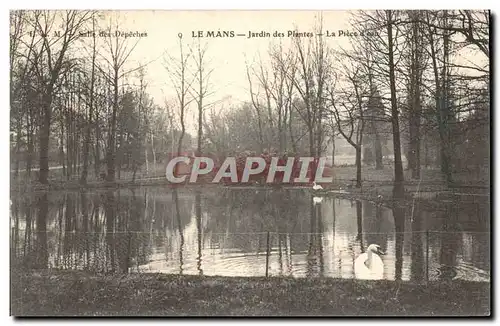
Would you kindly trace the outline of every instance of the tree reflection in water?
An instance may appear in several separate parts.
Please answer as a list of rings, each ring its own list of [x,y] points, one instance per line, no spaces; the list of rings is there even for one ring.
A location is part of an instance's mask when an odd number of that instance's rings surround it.
[[[411,223],[411,279],[417,282],[425,281],[426,275],[426,263],[424,254],[425,252],[424,240],[427,235],[423,226],[423,222],[421,210],[417,209],[416,210],[412,210]]]
[[[180,240],[179,253],[179,274],[182,275],[183,273],[183,263],[184,265],[183,259],[184,237],[183,231],[182,229],[181,214],[180,209],[178,192],[176,188],[174,188],[172,192],[172,196],[175,206],[175,214],[177,221],[178,228]]]
[[[416,205],[412,221],[402,208],[390,210],[369,202],[327,198],[315,205],[308,190],[276,189],[230,189],[212,188],[208,190],[166,189],[147,188],[131,190],[107,190],[102,192],[50,193],[14,197],[11,212],[11,246],[13,265],[21,265],[27,268],[42,268],[83,269],[92,271],[116,273],[157,271],[178,274],[262,276],[265,272],[266,233],[270,231],[271,247],[269,274],[300,277],[353,277],[353,259],[371,243],[378,243],[387,254],[384,258],[385,277],[389,279],[412,279],[419,281],[446,277],[447,265],[460,273],[456,278],[475,279],[489,279],[488,245],[488,236],[475,226],[472,233],[460,224],[461,211],[457,209],[454,213],[444,212],[442,216],[431,215]],[[450,220],[450,215],[456,215],[457,221]],[[428,227],[430,236],[426,237]]]
[[[395,232],[395,280],[402,280],[403,253],[403,244],[405,233],[404,225],[405,219],[405,208],[396,203],[393,209],[394,222]]]
[[[201,199],[201,195],[200,191],[197,190],[195,193],[195,207],[196,215],[197,237],[198,252],[197,263],[197,268],[199,272],[199,275],[203,275],[202,264],[202,216]]]
[[[38,196],[37,206],[38,210],[36,220],[36,233],[35,255],[34,259],[35,263],[35,268],[43,269],[48,266],[48,258],[49,258],[47,242],[47,230],[48,202],[48,195],[45,191],[44,193]]]

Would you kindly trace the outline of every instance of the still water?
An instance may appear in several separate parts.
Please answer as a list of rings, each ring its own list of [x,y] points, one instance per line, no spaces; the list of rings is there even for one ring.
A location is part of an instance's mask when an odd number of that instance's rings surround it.
[[[152,188],[143,189],[68,193],[54,192],[41,194],[13,195],[11,210],[11,259],[13,265],[23,268],[35,268],[78,269],[109,273],[143,273],[156,272],[181,274],[236,276],[265,276],[274,276],[354,278],[354,259],[372,243],[380,245],[383,251],[384,278],[390,280],[398,279],[415,281],[460,279],[480,281],[490,281],[490,258],[489,207],[478,203],[453,203],[439,210],[427,211],[417,203],[411,210],[392,210],[371,202],[331,198],[324,198],[318,203],[306,189],[233,189],[216,187],[200,190]]]

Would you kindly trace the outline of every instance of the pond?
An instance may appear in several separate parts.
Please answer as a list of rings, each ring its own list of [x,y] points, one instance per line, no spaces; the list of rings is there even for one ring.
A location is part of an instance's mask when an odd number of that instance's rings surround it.
[[[205,188],[175,190],[157,187],[86,192],[54,192],[34,194],[13,195],[11,209],[11,263],[21,268],[34,268],[76,269],[108,273],[157,273],[235,276],[276,276],[354,278],[354,260],[371,244],[378,244],[385,253],[383,257],[383,279],[421,281],[458,279],[480,281],[490,281],[490,250],[489,205],[453,203],[440,210],[426,211],[418,202],[410,209],[393,210],[368,201],[358,201],[326,197],[314,198],[308,189],[250,188],[239,189],[214,186]]]

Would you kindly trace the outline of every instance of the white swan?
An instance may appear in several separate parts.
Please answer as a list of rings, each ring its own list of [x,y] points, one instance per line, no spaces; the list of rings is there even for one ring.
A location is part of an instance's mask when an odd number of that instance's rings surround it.
[[[367,249],[365,253],[361,254],[355,261],[354,267],[355,275],[356,279],[375,280],[383,279],[384,265],[382,260],[379,255],[385,254],[380,250],[380,246],[375,244],[370,244]]]
[[[313,190],[323,190],[323,187],[320,185],[316,184],[315,180],[313,183]]]
[[[318,197],[314,196],[313,198],[313,202],[316,206],[316,204],[320,204],[323,200],[323,197]]]

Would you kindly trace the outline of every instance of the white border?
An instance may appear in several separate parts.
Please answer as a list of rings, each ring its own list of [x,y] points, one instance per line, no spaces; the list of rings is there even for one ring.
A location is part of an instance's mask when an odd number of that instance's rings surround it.
[[[324,0],[288,1],[281,3],[277,1],[259,0],[240,2],[233,1],[229,2],[220,1],[184,0],[174,4],[165,5],[165,1],[158,1],[144,0],[128,3],[116,1],[89,0],[80,2],[54,1],[36,1],[18,0],[9,7],[2,11],[0,18],[5,29],[0,33],[2,50],[1,49],[2,61],[7,64],[0,66],[4,73],[4,78],[0,79],[2,84],[0,88],[5,103],[0,110],[1,135],[0,144],[4,159],[0,160],[0,170],[4,176],[1,188],[0,205],[2,211],[7,213],[9,209],[9,158],[9,108],[8,99],[9,93],[8,76],[9,72],[8,63],[8,39],[9,17],[8,10],[13,9],[165,9],[171,10],[180,9],[194,10],[199,9],[241,9],[245,10],[256,9],[323,9],[327,10],[338,9],[448,9],[456,8],[465,9],[492,9],[494,15],[499,1],[466,1],[462,0],[446,1],[421,0],[417,2],[390,1],[386,0],[376,2],[363,0],[352,0],[333,3]],[[2,325],[14,323],[14,319],[9,316],[9,287],[9,225],[8,213],[1,216],[4,226],[0,228],[4,234],[0,260],[3,264],[1,279],[4,285],[0,303]],[[386,323],[386,320],[379,320],[366,319],[354,321],[334,321],[337,325],[347,323],[351,324],[366,321],[370,323]],[[144,321],[126,320],[99,320],[98,325],[111,322],[118,323],[144,323]],[[428,324],[442,324],[444,320],[421,320],[417,321]],[[247,322],[263,324],[275,321],[249,320]],[[500,125],[498,112],[495,116],[495,127]],[[494,234],[498,234],[497,230],[500,223],[497,220]],[[498,131],[495,136],[495,144],[499,143]],[[57,323],[69,324],[72,320],[65,320]],[[494,260],[498,261],[499,251],[496,251]],[[496,285],[498,282],[497,271],[494,276]],[[494,92],[498,97],[498,82]],[[177,324],[179,321],[163,320],[168,322]],[[331,324],[332,320],[320,320]],[[395,320],[396,323],[400,323],[404,320]],[[8,2],[1,2],[3,7]],[[498,49],[494,54],[496,60]],[[220,320],[215,320],[211,323],[216,323]],[[498,60],[494,61],[498,67]],[[54,321],[50,320],[45,322],[51,323]],[[286,320],[287,324],[293,320]],[[305,319],[298,322],[307,322]],[[497,33],[495,33],[495,41],[497,38]],[[494,248],[494,242],[490,246]],[[235,322],[228,319],[227,322]],[[496,20],[497,27],[499,22]]]

